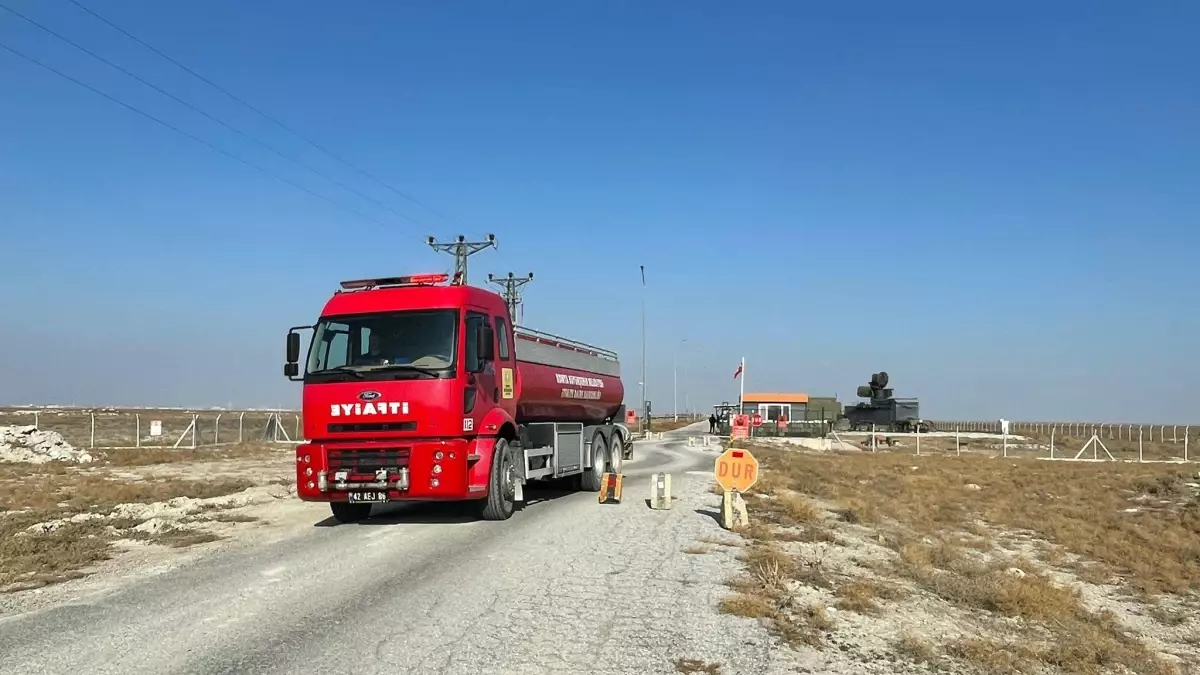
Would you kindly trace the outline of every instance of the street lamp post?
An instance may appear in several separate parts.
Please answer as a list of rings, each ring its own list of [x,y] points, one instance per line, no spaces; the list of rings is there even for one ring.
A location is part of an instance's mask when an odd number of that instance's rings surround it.
[[[673,394],[674,420],[678,422],[678,355],[679,347],[688,340],[684,338],[679,341],[676,345],[673,356]]]
[[[641,307],[642,371],[641,375],[642,399],[641,404],[643,416],[646,420],[647,425],[649,422],[649,416],[646,407],[647,382],[646,373],[646,290],[644,265],[639,265],[642,286],[641,299]]]

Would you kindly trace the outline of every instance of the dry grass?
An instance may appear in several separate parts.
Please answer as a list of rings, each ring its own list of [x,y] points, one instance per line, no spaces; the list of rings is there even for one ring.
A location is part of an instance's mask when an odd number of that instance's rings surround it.
[[[931,663],[936,659],[937,649],[926,640],[912,633],[905,632],[893,643],[893,650],[899,655],[914,663]]]
[[[213,517],[208,519],[215,522],[226,523],[247,523],[258,522],[260,519],[254,516],[238,513],[220,513]]]
[[[1104,567],[1106,572],[1143,593],[1185,593],[1200,580],[1200,498],[1194,488],[1196,467],[1156,464],[1094,463],[1085,464],[961,457],[914,458],[887,453],[820,455],[763,448],[754,451],[768,472],[797,492],[832,501],[842,507],[847,521],[874,524],[892,520],[919,534],[940,532],[948,528],[979,532],[979,521],[1006,531],[1026,531]]]
[[[246,459],[268,459],[293,455],[294,451],[292,446],[262,443],[246,443],[234,445],[192,449],[173,449],[167,448],[119,449],[105,451],[102,460],[103,464],[116,467],[134,467],[189,462]]]
[[[169,528],[153,534],[144,534],[139,532],[131,533],[128,538],[176,548],[184,548],[195,545],[217,541],[220,537],[210,532],[178,528]]]
[[[719,607],[720,611],[737,616],[760,619],[776,631],[785,641],[794,646],[822,646],[826,635],[833,627],[833,621],[824,606],[798,603],[791,590],[792,582],[820,587],[829,586],[819,562],[801,560],[787,554],[772,544],[754,544],[744,551],[742,558],[750,573],[730,581],[729,585],[735,592],[723,600]]]
[[[903,583],[980,619],[980,636],[953,640],[944,646],[944,654],[989,673],[1034,672],[1043,667],[1060,672],[1091,674],[1117,670],[1158,675],[1179,671],[1160,659],[1110,613],[1088,609],[1078,592],[1055,581],[1046,568],[1056,564],[1062,572],[1085,568],[1093,577],[1116,581],[1145,601],[1157,594],[1185,595],[1200,584],[1200,498],[1193,487],[1195,467],[1167,465],[1053,463],[1031,460],[999,460],[975,456],[922,458],[893,453],[817,454],[758,447],[754,451],[762,466],[758,497],[749,500],[754,525],[742,534],[750,539],[744,560],[751,574],[734,582],[736,592],[721,608],[736,615],[761,617],[791,641],[820,645],[819,635],[833,628],[814,608],[788,612],[788,580],[819,588],[830,587],[838,609],[874,617],[887,611],[888,602],[904,599]],[[876,570],[892,579],[842,578],[801,562],[781,548],[788,541],[820,541],[814,533],[829,532],[826,540],[841,543],[833,530],[864,527],[894,552],[894,561]],[[932,663],[937,651],[928,638],[906,633],[892,647],[911,661]],[[1160,609],[1157,616],[1163,625],[1178,625],[1188,618],[1177,610]],[[1026,557],[1005,551],[1015,547]]]
[[[150,503],[183,496],[201,499],[229,494],[251,487],[256,483],[241,479],[226,479],[195,481],[174,478],[132,479],[114,476],[107,472],[73,471],[56,467],[46,470],[41,466],[35,468],[27,465],[0,465],[0,510],[31,510],[50,513],[57,512],[76,513],[90,511],[104,511],[122,503]]]
[[[728,537],[709,536],[707,535],[699,538],[698,541],[703,544],[707,544],[715,546],[730,547],[739,547],[743,546],[743,542],[741,540]]]
[[[697,659],[683,658],[674,660],[674,665],[677,672],[687,675],[722,675],[722,669],[720,665]]]
[[[903,590],[894,585],[884,584],[876,580],[867,578],[858,578],[838,585],[834,591],[838,599],[835,607],[841,610],[851,611],[863,614],[879,614],[882,610],[879,601],[894,601],[903,598],[905,594]]]
[[[81,513],[108,513],[118,504],[159,502],[182,496],[205,498],[235,493],[253,485],[250,481],[225,479],[190,481],[171,478],[134,479],[113,476],[102,470],[77,468],[52,463],[45,465],[0,465],[0,589],[11,590],[35,587],[80,576],[87,567],[111,557],[111,544],[120,536],[119,529],[139,524],[97,520],[65,524],[53,532],[32,534],[24,532],[32,525]],[[199,533],[179,531],[152,536],[149,540],[174,546],[185,546],[200,542]]]

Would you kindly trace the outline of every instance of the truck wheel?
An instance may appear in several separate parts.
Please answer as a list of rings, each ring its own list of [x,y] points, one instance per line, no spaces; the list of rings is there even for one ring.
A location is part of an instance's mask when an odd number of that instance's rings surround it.
[[[478,501],[478,512],[481,519],[495,521],[506,520],[511,517],[515,509],[515,487],[516,475],[507,439],[498,439],[494,447],[489,480],[489,492],[487,497]]]
[[[369,517],[371,509],[371,504],[339,502],[331,502],[330,505],[333,517],[340,523],[349,523],[361,521]]]
[[[586,470],[581,477],[581,486],[584,491],[597,492],[601,491],[603,474],[606,470],[609,453],[608,445],[603,434],[597,430],[592,440],[591,447],[592,467]]]
[[[623,457],[623,451],[621,437],[619,432],[614,432],[609,447],[608,458],[608,470],[613,473],[620,473]]]
[[[617,440],[617,449],[623,460],[631,460],[633,457],[633,445],[628,436],[618,431],[614,436]]]

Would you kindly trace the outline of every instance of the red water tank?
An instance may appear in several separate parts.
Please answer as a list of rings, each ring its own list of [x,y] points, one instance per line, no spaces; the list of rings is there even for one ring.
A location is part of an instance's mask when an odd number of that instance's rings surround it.
[[[564,338],[524,328],[516,328],[515,335],[517,366],[517,422],[567,422],[600,423],[618,414],[623,402],[624,394],[617,355],[613,352]]]

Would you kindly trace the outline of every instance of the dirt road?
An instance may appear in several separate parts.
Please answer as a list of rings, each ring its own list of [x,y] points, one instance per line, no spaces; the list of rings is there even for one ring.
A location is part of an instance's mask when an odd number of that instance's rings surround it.
[[[722,673],[790,673],[796,654],[778,646],[755,621],[717,613],[716,606],[728,592],[725,582],[738,566],[732,555],[689,555],[682,552],[702,537],[722,534],[714,518],[719,498],[710,492],[713,449],[687,446],[686,437],[703,431],[703,424],[668,433],[664,441],[639,443],[635,460],[625,464],[627,493],[621,505],[597,505],[595,493],[544,494],[507,522],[473,522],[446,508],[399,507],[361,524],[334,526],[324,505],[304,505],[309,523],[253,541],[234,542],[177,568],[73,596],[42,609],[0,619],[0,673],[356,673],[673,673],[720,664]],[[644,502],[651,473],[672,472],[679,501],[670,511],[651,511]]]

